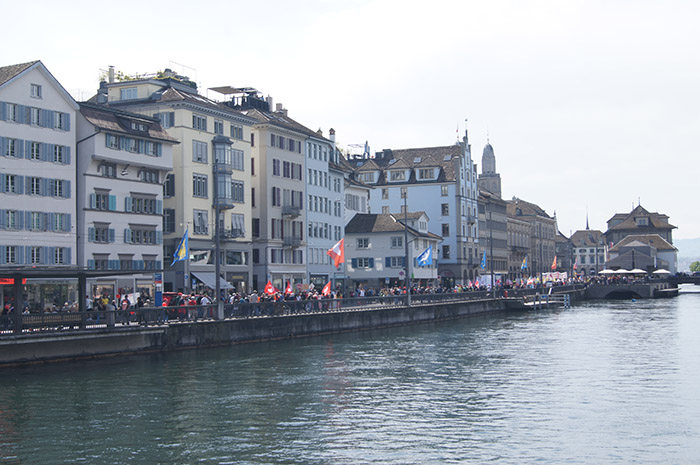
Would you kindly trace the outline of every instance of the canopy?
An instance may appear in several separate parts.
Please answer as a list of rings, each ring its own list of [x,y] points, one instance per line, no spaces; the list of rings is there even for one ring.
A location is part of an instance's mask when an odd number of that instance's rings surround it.
[[[619,272],[614,270],[609,269],[606,269],[599,271],[598,274],[615,274]]]
[[[667,270],[663,269],[659,269],[655,271],[654,270],[653,274],[671,274],[671,272]]]
[[[630,273],[637,274],[644,274],[648,273],[646,271],[641,269],[636,268],[632,270],[631,269]]]
[[[193,277],[194,276],[209,288],[214,290],[216,287],[215,273],[207,272],[192,272]],[[223,289],[231,289],[234,287],[222,278],[219,276],[220,288]]]

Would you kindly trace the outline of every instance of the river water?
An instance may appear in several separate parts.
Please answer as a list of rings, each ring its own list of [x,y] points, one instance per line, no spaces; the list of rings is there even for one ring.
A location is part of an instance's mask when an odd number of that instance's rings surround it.
[[[677,299],[586,302],[567,309],[497,314],[438,323],[227,347],[76,363],[67,363],[0,371],[0,464],[438,464],[446,463],[569,464],[700,464],[700,296],[691,285]]]

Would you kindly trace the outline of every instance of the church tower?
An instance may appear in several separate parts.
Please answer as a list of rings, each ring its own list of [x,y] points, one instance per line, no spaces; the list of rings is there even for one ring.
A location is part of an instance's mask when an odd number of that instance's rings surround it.
[[[482,159],[482,172],[478,177],[478,189],[486,191],[501,199],[501,180],[500,175],[496,171],[496,162],[493,148],[487,140],[487,143],[483,150]]]

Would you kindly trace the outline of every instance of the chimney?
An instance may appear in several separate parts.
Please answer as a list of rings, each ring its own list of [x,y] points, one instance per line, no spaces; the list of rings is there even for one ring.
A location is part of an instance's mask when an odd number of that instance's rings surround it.
[[[110,83],[114,83],[115,79],[115,71],[114,66],[110,65],[108,69],[108,82]]]
[[[275,112],[283,114],[285,116],[287,116],[287,111],[288,110],[284,109],[283,104],[279,103],[277,103],[275,108]]]
[[[274,107],[273,104],[273,99],[272,97],[268,95],[265,99],[268,105],[268,111],[272,111]]]
[[[335,130],[332,128],[330,128],[329,133],[329,138],[334,144],[335,142]]]

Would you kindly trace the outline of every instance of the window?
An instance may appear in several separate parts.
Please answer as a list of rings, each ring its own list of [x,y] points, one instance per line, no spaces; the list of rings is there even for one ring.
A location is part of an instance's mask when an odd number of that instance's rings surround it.
[[[39,126],[41,122],[41,113],[40,109],[31,107],[33,108],[30,108],[30,124],[33,125]]]
[[[401,181],[405,180],[405,171],[390,171],[390,180],[393,181]]]
[[[166,178],[164,183],[163,196],[168,198],[175,196],[175,175],[171,173],[166,175]]]
[[[447,196],[448,194],[448,185],[441,185],[441,196]]]
[[[30,95],[32,98],[41,99],[42,97],[42,86],[37,84],[30,84]]]
[[[395,256],[393,257],[386,257],[389,259],[387,263],[389,267],[394,268],[404,267],[405,260],[404,258],[406,257],[399,256]]]
[[[444,203],[442,204],[441,205],[441,212],[442,216],[449,216],[449,204]]]
[[[198,130],[205,131],[207,130],[207,117],[194,114],[193,115],[193,128]]]
[[[372,259],[365,257],[361,257],[363,258],[357,258],[356,261],[357,267],[355,268],[370,268],[370,260]]]
[[[445,259],[449,259],[450,257],[450,246],[446,245],[443,245],[442,248],[442,258]]]
[[[245,236],[245,218],[243,214],[233,213],[231,215],[231,237],[241,237]]]
[[[365,249],[369,248],[369,238],[358,238],[356,242],[357,246],[357,249]]]
[[[208,153],[207,147],[208,149],[207,143],[199,141],[193,140],[193,161],[204,163],[208,162]]]
[[[18,180],[18,176],[13,174],[5,174],[4,192],[9,193],[19,193],[18,184],[17,185]]]
[[[105,143],[106,147],[117,150],[119,149],[119,137],[111,134],[105,134]]]
[[[163,233],[171,233],[175,232],[175,209],[163,209]]]
[[[57,163],[65,163],[66,147],[64,146],[58,145],[54,145],[53,161]]]
[[[41,160],[41,144],[38,142],[31,142],[30,145],[30,159],[35,160]]]
[[[109,206],[110,202],[110,197],[108,193],[103,193],[97,192],[94,194],[95,202],[95,209],[99,210],[103,210],[105,211],[110,210]]]
[[[18,109],[16,104],[12,104],[8,103],[7,105],[6,103],[6,117],[7,121],[11,121],[18,122]]]
[[[242,140],[243,138],[243,128],[239,126],[231,125],[230,128],[230,137],[235,139]]]
[[[244,182],[240,181],[232,180],[231,183],[232,201],[240,203],[244,203]]]
[[[137,92],[137,88],[135,87],[131,87],[127,88],[124,88],[120,89],[120,100],[128,100],[135,99],[138,97]]]
[[[399,236],[394,236],[396,237],[391,237],[391,247],[394,248],[398,248],[403,247],[403,237]]]
[[[442,236],[444,237],[448,237],[449,235],[449,224],[443,223],[442,226]]]
[[[278,187],[272,187],[272,206],[281,206],[281,201],[280,188]]]
[[[61,180],[56,180],[52,183],[53,185],[53,190],[52,195],[56,197],[63,197],[67,194],[66,190],[65,181]]]
[[[280,160],[278,159],[273,159],[273,175],[276,176],[280,176]]]
[[[255,203],[255,187],[251,188],[251,207],[255,208],[256,204]]]
[[[196,197],[206,198],[208,195],[208,182],[207,175],[197,174],[193,174],[193,196]]]
[[[160,206],[159,202],[156,198],[134,197],[126,197],[126,202],[125,211],[128,212],[146,214],[160,214]]]
[[[388,188],[382,188],[382,198],[383,200],[387,200],[389,197],[389,192]]]
[[[153,115],[155,118],[159,119],[161,127],[164,128],[169,128],[174,126],[174,112],[168,112],[164,113],[157,113]]]
[[[214,123],[214,133],[219,135],[223,135],[224,131],[224,125],[223,121],[219,120],[215,120]]]
[[[89,228],[89,240],[93,242],[102,243],[108,243],[113,241],[114,237],[114,230],[109,229],[108,225],[102,224],[95,224],[95,228]]]
[[[292,177],[291,176],[291,170],[290,166],[291,166],[289,161],[283,161],[283,177],[288,178]]]
[[[43,216],[41,212],[31,212],[30,215],[30,220],[29,229],[32,230],[41,230],[43,229],[42,222],[42,218]]]
[[[66,256],[66,248],[62,247],[56,247],[54,253],[54,263],[57,264],[65,264]]]
[[[422,179],[433,179],[434,177],[434,169],[432,168],[423,168],[419,169],[419,178]]]
[[[255,145],[255,134],[253,133],[251,133],[251,147],[254,147]]]
[[[18,212],[14,210],[5,210],[5,216],[4,220],[5,228],[10,229],[18,229],[18,221],[17,223],[18,216]]]
[[[196,234],[204,235],[208,234],[208,211],[202,210],[194,210],[193,213],[194,224],[193,233]]]
[[[6,138],[5,141],[5,149],[3,155],[9,157],[14,157],[18,156],[17,147],[18,149],[18,141],[15,139],[10,138]]]
[[[244,151],[236,149],[231,149],[231,159],[232,169],[240,171],[244,171]],[[255,173],[250,173],[253,174]]]
[[[16,264],[17,262],[17,255],[18,257],[17,251],[18,247],[16,246],[6,246],[5,259],[5,263],[8,264]]]
[[[35,177],[30,177],[30,194],[35,195],[41,195],[41,178]]]
[[[116,171],[117,167],[115,163],[110,163],[102,162],[99,167],[100,172],[103,177],[116,178]]]
[[[34,246],[30,247],[30,263],[33,264],[40,264],[41,262],[41,247],[37,246]]]
[[[140,180],[143,182],[157,184],[159,183],[159,174],[158,170],[152,169],[141,169],[139,172]]]
[[[146,147],[145,152],[147,155],[156,156],[160,156],[162,152],[162,147],[160,143],[152,142],[148,141],[147,143],[146,141]]]

